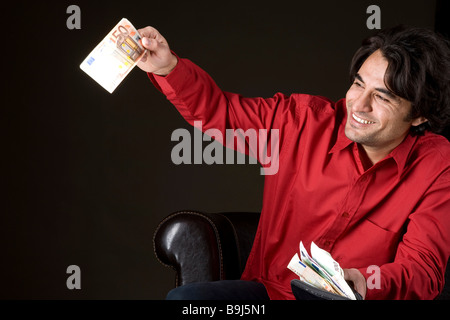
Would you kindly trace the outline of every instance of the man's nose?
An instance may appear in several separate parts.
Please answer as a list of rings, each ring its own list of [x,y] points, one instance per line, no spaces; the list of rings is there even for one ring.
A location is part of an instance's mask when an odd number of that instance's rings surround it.
[[[356,112],[367,113],[372,111],[371,101],[371,97],[370,93],[365,92],[360,95],[353,101],[352,110],[354,112]]]

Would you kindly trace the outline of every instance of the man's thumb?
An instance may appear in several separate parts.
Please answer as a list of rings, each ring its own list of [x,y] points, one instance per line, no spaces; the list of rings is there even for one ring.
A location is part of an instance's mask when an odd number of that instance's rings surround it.
[[[142,46],[146,49],[150,50],[150,47],[152,43],[150,39],[146,37],[145,37],[143,38],[142,39]]]

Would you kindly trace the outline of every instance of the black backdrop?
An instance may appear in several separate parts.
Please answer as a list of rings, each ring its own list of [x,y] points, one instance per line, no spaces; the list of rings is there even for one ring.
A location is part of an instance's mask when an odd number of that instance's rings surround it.
[[[1,247],[0,282],[2,299],[162,299],[175,282],[173,272],[159,264],[153,253],[152,238],[156,226],[169,213],[182,209],[195,209],[207,211],[260,210],[264,182],[257,165],[174,165],[169,157],[174,144],[169,137],[177,127],[192,130],[165,98],[154,89],[144,73],[136,68],[111,96],[78,68],[82,60],[122,17],[127,17],[137,28],[151,25],[157,28],[180,56],[189,58],[207,70],[224,90],[238,92],[244,95],[268,97],[279,91],[285,93],[300,92],[324,95],[336,100],[344,97],[348,84],[348,70],[350,59],[362,39],[374,31],[366,28],[367,7],[374,3],[381,7],[381,28],[403,23],[418,26],[443,28],[448,11],[443,0],[436,16],[436,0],[374,1],[248,1],[113,1],[19,1],[3,6],[2,30],[3,48],[2,122],[2,177],[4,196],[0,220]],[[75,3],[81,8],[81,30],[68,30],[66,8]],[[68,265],[78,265],[81,270],[81,290],[69,290],[66,286]]]

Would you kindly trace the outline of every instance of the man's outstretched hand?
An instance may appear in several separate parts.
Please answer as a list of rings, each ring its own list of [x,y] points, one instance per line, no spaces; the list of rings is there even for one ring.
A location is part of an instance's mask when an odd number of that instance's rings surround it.
[[[143,57],[137,65],[141,69],[146,72],[152,73],[163,76],[169,74],[177,65],[178,61],[175,55],[173,55],[165,38],[153,27],[146,27],[138,30],[142,38],[141,43],[146,51]]]

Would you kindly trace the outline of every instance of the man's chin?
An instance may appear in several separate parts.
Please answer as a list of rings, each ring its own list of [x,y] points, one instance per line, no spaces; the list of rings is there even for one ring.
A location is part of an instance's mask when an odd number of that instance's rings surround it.
[[[359,140],[357,139],[358,135],[354,131],[354,129],[350,128],[347,127],[349,126],[348,123],[345,127],[345,136],[350,140],[354,142],[359,142],[354,140]]]
[[[356,143],[364,144],[370,141],[370,138],[363,134],[359,132],[352,128],[347,128],[347,125],[345,128],[345,134],[348,139]]]

